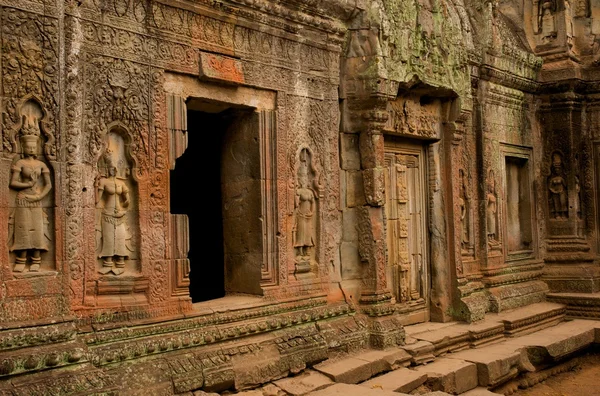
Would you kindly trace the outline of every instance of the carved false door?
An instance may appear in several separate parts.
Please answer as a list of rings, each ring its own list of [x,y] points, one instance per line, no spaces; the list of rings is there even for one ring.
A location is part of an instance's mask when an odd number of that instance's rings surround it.
[[[401,146],[392,148],[387,146],[385,156],[386,171],[385,178],[386,202],[385,206],[387,237],[387,268],[386,266],[388,284],[407,323],[415,323],[429,320],[429,270],[427,253],[425,195],[425,168],[424,153],[422,147]]]

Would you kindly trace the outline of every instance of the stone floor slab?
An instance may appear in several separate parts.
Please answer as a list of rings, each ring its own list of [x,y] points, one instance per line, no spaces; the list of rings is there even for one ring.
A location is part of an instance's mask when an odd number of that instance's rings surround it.
[[[463,393],[459,396],[501,396],[501,394],[490,391],[487,388],[483,387],[478,387]]]
[[[318,364],[312,368],[325,375],[334,381],[340,383],[355,384],[366,380],[372,377],[374,374],[371,369],[372,363],[367,361],[353,357],[349,357],[333,362],[326,361]]]
[[[422,366],[415,367],[415,371],[427,374],[428,378],[426,383],[428,387],[435,391],[442,391],[455,394],[463,393],[478,386],[478,379],[477,368],[475,364],[457,359],[443,358],[439,358],[432,363]]]
[[[344,359],[330,362],[326,361],[318,364],[313,368],[336,382],[354,384],[364,381],[378,374],[401,367],[410,365],[412,361],[411,355],[402,348],[397,348],[388,350],[368,350]]]
[[[427,374],[417,372],[417,371],[405,368],[400,368],[390,372],[370,379],[360,384],[361,385],[373,389],[380,389],[388,391],[401,392],[408,393],[422,385],[427,379]]]
[[[410,396],[406,394],[388,391],[380,389],[370,389],[360,385],[338,383],[324,389],[309,393],[310,396]]]
[[[277,386],[292,396],[298,396],[307,394],[310,392],[323,389],[334,384],[334,383],[330,378],[323,374],[312,370],[306,370],[298,375],[278,380],[274,382]]]

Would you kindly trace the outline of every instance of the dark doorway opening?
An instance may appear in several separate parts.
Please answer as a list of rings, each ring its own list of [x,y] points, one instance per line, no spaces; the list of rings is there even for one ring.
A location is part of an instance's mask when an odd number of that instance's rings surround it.
[[[221,184],[221,155],[224,135],[230,121],[225,112],[215,113],[188,110],[188,146],[183,155],[176,160],[175,168],[171,173],[170,196],[171,214],[187,214],[189,221],[189,249],[188,258],[190,262],[190,295],[193,303],[218,298],[225,296],[224,250]]]

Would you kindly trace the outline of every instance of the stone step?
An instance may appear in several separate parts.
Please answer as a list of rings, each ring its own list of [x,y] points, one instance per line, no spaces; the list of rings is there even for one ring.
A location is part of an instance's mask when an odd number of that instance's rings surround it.
[[[507,337],[511,337],[528,334],[557,324],[565,320],[565,304],[542,302],[496,314],[488,314],[484,320],[473,324],[459,323],[455,322],[447,323],[436,323],[430,322],[406,326],[405,331],[408,341],[415,340],[428,343],[433,345],[432,355],[437,356],[442,356],[449,352],[455,352],[501,341]],[[408,345],[404,347],[415,358],[413,364],[421,364],[432,360],[426,354],[420,353],[424,356],[420,360],[417,354],[412,352],[416,349]]]
[[[556,362],[588,347],[592,344],[597,342],[597,338],[596,334],[600,331],[600,322],[577,319],[558,324],[552,327],[537,331],[536,333],[514,338],[506,341],[503,345],[514,349],[523,348],[527,350],[529,360],[533,365],[537,366]]]
[[[464,326],[459,326],[455,323],[426,323],[418,325],[408,326],[405,329],[406,335],[420,341],[430,342],[434,348],[433,355],[440,356],[446,353],[466,349],[470,347],[470,334],[468,329]]]
[[[419,365],[429,363],[435,360],[435,356],[434,354],[435,348],[433,344],[429,342],[425,341],[417,341],[410,344],[404,345],[402,348],[411,356],[411,365]]]
[[[534,370],[533,366],[530,364],[526,350],[521,348],[516,348],[506,344],[506,341],[482,347],[459,352],[446,356],[451,359],[457,359],[473,363],[477,366],[477,371],[478,383],[480,387],[494,387],[504,383],[516,377],[520,372]]]
[[[356,384],[383,372],[390,371],[398,368],[407,366],[411,364],[411,355],[401,348],[396,348],[387,350],[369,350],[349,357],[331,361],[327,360],[314,366],[315,370],[325,375],[334,381],[339,383]]]
[[[502,322],[505,327],[505,335],[509,337],[519,335],[519,336],[538,331],[545,328],[553,326],[565,320],[566,312],[566,305],[549,302],[541,302],[512,310],[500,313],[494,319]]]
[[[411,369],[405,368],[400,368],[385,374],[372,378],[371,379],[361,383],[360,385],[373,389],[380,389],[388,391],[408,393],[425,383],[428,377],[426,373],[421,373]]]
[[[600,319],[600,292],[594,293],[547,293],[547,300],[553,302],[566,305],[566,314],[568,318],[595,319]]]
[[[459,394],[472,389],[478,386],[478,379],[477,366],[473,363],[465,361],[443,357],[437,359],[432,363],[414,368],[415,372],[427,374],[427,378],[426,385],[434,391],[441,391],[453,394]]]
[[[409,396],[408,394],[389,391],[378,389],[372,389],[359,385],[341,383],[337,383],[324,389],[308,393],[311,396]]]

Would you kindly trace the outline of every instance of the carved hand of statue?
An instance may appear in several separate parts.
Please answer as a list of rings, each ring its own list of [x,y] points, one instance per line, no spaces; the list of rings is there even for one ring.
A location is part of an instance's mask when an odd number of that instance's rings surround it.
[[[26,194],[25,193],[24,198],[31,202],[36,202],[41,200],[42,198],[43,197],[39,194]]]
[[[115,210],[114,215],[115,218],[119,218],[124,216],[127,212],[127,210]]]

